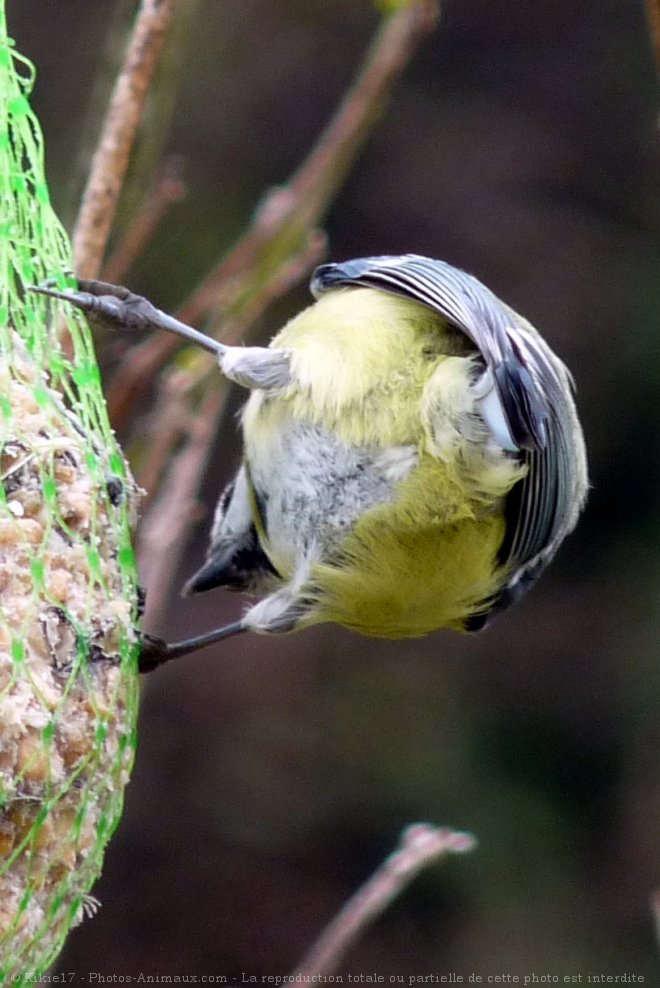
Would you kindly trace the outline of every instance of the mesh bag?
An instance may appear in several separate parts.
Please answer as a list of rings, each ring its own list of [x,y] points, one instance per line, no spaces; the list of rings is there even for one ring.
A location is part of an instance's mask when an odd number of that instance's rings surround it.
[[[69,929],[95,902],[87,894],[100,870],[105,846],[118,820],[134,750],[137,701],[136,637],[133,630],[137,592],[130,533],[136,502],[135,486],[108,423],[89,332],[83,318],[73,310],[26,291],[26,286],[50,279],[65,288],[71,264],[69,243],[49,203],[40,130],[27,100],[35,76],[31,65],[15,52],[6,32],[4,3],[0,0],[0,983],[34,979],[53,961]]]

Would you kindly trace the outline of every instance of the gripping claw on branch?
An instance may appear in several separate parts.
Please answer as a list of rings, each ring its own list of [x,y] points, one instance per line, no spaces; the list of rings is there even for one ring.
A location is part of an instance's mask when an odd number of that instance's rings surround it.
[[[140,653],[138,661],[138,666],[141,673],[150,672],[173,659],[185,656],[224,639],[241,633],[247,630],[247,626],[241,620],[188,639],[169,644],[159,637],[140,631],[138,633],[140,644]]]
[[[131,331],[148,331],[163,330],[174,333],[210,351],[220,359],[228,350],[223,344],[185,324],[157,308],[147,299],[122,286],[113,285],[102,281],[78,279],[78,289],[55,289],[47,282],[38,286],[29,286],[29,290],[41,295],[66,301],[80,309],[93,319],[110,328]]]

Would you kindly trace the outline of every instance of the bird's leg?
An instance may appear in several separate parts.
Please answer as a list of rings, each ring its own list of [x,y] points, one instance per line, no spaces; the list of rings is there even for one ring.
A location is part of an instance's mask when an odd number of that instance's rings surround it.
[[[185,656],[220,641],[249,630],[243,621],[238,621],[191,638],[169,644],[159,637],[142,632],[138,632],[140,643],[140,652],[138,662],[139,671],[143,673],[150,672],[173,659]]]
[[[272,594],[251,608],[241,620],[178,642],[167,643],[159,637],[141,631],[137,632],[140,644],[138,666],[141,673],[151,672],[173,659],[186,656],[224,639],[249,631],[265,634],[280,634],[294,631],[303,617],[308,613],[312,605],[310,601],[301,596],[293,585],[287,585],[281,590]]]
[[[66,301],[82,310],[94,320],[114,329],[149,331],[162,330],[173,333],[188,342],[194,343],[214,354],[222,371],[227,378],[247,388],[269,390],[285,387],[290,381],[290,355],[287,351],[262,347],[248,347],[228,346],[200,332],[157,308],[145,298],[122,286],[116,286],[101,281],[80,279],[77,289],[58,290],[49,285],[31,286],[30,291]]]

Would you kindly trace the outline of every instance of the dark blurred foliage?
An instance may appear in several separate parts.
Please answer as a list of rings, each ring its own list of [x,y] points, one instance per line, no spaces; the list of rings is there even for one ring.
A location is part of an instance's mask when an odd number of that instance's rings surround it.
[[[373,642],[330,627],[279,640],[252,638],[230,642],[154,675],[145,683],[139,755],[122,820],[96,891],[104,908],[71,936],[60,970],[127,974],[284,974],[330,917],[390,849],[401,826],[415,818],[467,828],[480,838],[477,852],[427,871],[366,935],[342,966],[342,973],[460,974],[643,974],[653,984],[655,959],[650,896],[660,885],[660,746],[659,741],[660,569],[658,487],[660,456],[660,186],[657,82],[639,0],[446,0],[440,29],[416,58],[329,216],[332,257],[403,251],[427,252],[468,268],[539,326],[574,371],[591,458],[593,488],[586,517],[538,588],[481,637],[438,634],[417,642]],[[189,26],[179,94],[173,103],[166,60],[151,114],[153,142],[183,156],[189,190],[127,280],[166,308],[178,304],[245,226],[262,193],[293,171],[325,122],[354,70],[378,20],[373,7],[359,0],[201,0]],[[133,4],[82,0],[8,0],[10,25],[19,47],[39,66],[35,103],[45,130],[53,196],[65,217],[72,217],[112,55]],[[174,596],[163,633],[174,636],[209,627],[235,613],[239,602],[220,593],[184,602]],[[235,423],[227,416],[202,497],[210,505],[237,458]],[[307,298],[303,289],[281,302],[260,329],[267,336]],[[201,525],[177,586],[202,558],[205,525]]]

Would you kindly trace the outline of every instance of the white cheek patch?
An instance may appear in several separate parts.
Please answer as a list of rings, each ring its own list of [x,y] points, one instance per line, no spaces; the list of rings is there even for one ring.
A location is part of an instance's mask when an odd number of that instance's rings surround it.
[[[228,499],[223,495],[219,500],[215,511],[211,535],[211,541],[212,545],[222,540],[237,539],[249,532],[253,524],[247,479],[245,468],[241,466],[235,478],[231,494]]]

